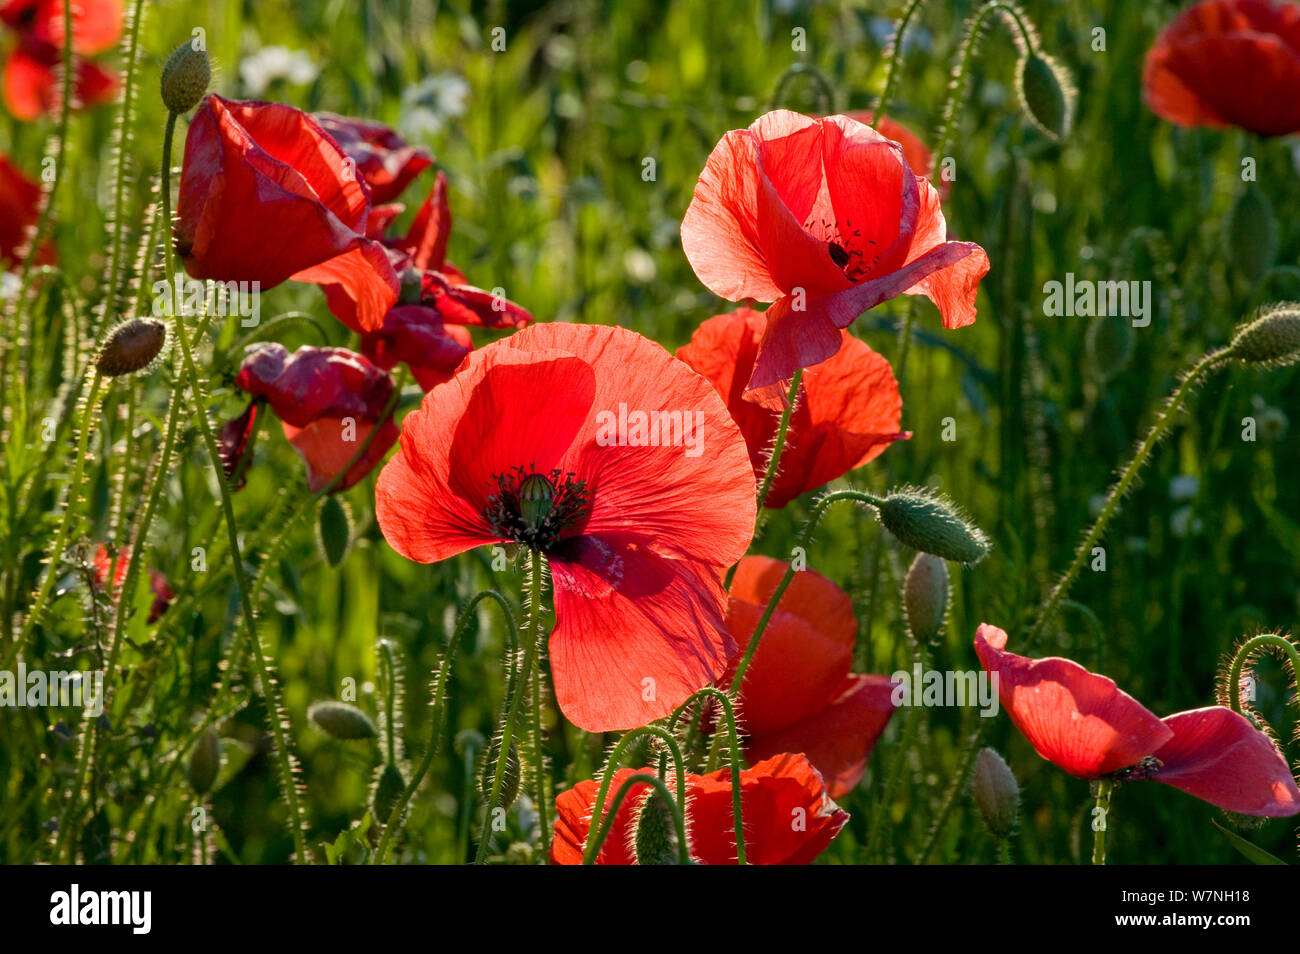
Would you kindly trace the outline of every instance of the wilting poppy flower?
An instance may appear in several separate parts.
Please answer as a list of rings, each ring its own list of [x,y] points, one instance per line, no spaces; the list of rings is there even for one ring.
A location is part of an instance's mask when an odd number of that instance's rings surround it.
[[[64,44],[63,4],[58,0],[11,0],[0,7],[0,20],[18,33],[19,43],[4,65],[4,94],[7,107],[19,120],[30,121],[56,109],[61,101],[55,71],[61,63]],[[74,51],[82,57],[102,52],[116,45],[122,31],[122,12],[119,0],[76,0],[72,8]],[[116,76],[110,71],[84,59],[76,63],[76,84],[74,90],[74,105],[91,106],[112,100],[117,88]]]
[[[780,109],[762,116],[748,129],[728,132],[709,156],[681,226],[683,250],[701,281],[723,299],[773,301],[749,388],[766,388],[834,355],[842,343],[840,332],[865,311],[900,294],[923,294],[935,302],[948,329],[973,323],[978,282],[989,269],[987,254],[975,243],[949,241],[937,191],[909,168],[901,147],[867,126],[843,116],[815,119]]]
[[[355,161],[359,172],[370,189],[372,203],[377,204],[392,202],[420,172],[433,165],[433,157],[426,147],[409,145],[393,130],[381,123],[322,112],[315,114],[315,119],[335,140],[347,155]]]
[[[388,312],[380,329],[362,337],[362,352],[378,367],[388,370],[403,362],[409,365],[416,380],[425,391],[449,379],[464,358],[474,348],[469,333],[463,326],[446,324],[436,309],[415,305],[396,306]]]
[[[898,386],[888,361],[847,332],[841,332],[841,346],[832,357],[808,370],[803,379],[799,400],[792,415],[778,472],[764,505],[770,508],[782,508],[791,500],[875,459],[892,442],[909,436],[899,430],[901,402]],[[722,397],[745,438],[757,478],[764,474],[780,422],[781,411],[757,400],[757,392],[746,392],[766,325],[764,315],[748,307],[708,319],[696,330],[690,343],[678,350],[677,356],[711,381]]]
[[[1277,136],[1300,131],[1300,5],[1259,0],[1206,0],[1185,10],[1163,30],[1148,53],[1143,70],[1144,95],[1150,108],[1165,120],[1184,126],[1237,126],[1262,136]]]
[[[1016,725],[1041,756],[1076,777],[1094,779],[1108,776],[1125,780],[1148,779],[1164,783],[1228,811],[1255,816],[1280,817],[1300,814],[1300,792],[1285,760],[1273,742],[1244,717],[1221,705],[1192,710],[1159,719],[1107,677],[1091,673],[1075,662],[1059,657],[1032,659],[1004,651],[1007,633],[986,623],[976,630],[975,647],[984,670],[998,674],[1000,702]]]
[[[763,865],[810,864],[832,841],[850,817],[827,795],[820,775],[803,755],[780,754],[741,772],[741,801],[747,863]],[[731,777],[729,768],[703,776],[687,775],[686,821],[691,858],[701,863],[715,865],[737,864]],[[596,781],[586,779],[556,798],[557,818],[549,857],[554,864],[580,865],[600,786]],[[601,865],[628,865],[636,863],[633,849],[636,820],[641,804],[652,788],[640,783],[631,788],[595,861]],[[624,769],[616,773],[610,786],[606,811],[624,781],[638,771]],[[645,768],[638,773],[656,774],[654,769]],[[675,793],[675,782],[669,780],[669,788]]]
[[[809,569],[795,574],[765,630],[741,686],[738,716],[745,739],[746,758],[753,762],[784,752],[802,752],[821,774],[831,798],[842,798],[860,782],[872,749],[893,714],[893,682],[885,676],[850,673],[857,628],[851,599],[829,579]],[[727,624],[740,649],[720,684],[730,685],[735,668],[788,564],[768,557],[750,556],[741,561],[731,585]]]
[[[116,555],[116,564],[111,590],[107,585],[110,572],[113,568],[113,556],[105,545],[99,544],[93,558],[91,579],[94,586],[101,590],[108,590],[115,599],[125,579],[130,557],[130,547],[123,547]],[[147,622],[151,624],[157,621],[165,612],[175,595],[164,575],[153,568],[149,568],[150,588],[154,596]]]
[[[262,291],[289,279],[343,288],[353,305],[356,330],[377,329],[399,293],[398,282],[383,245],[366,236],[370,199],[347,157],[331,137],[307,114],[282,104],[230,101],[211,94],[199,106],[187,134],[175,229],[177,249],[190,275],[203,280],[258,282]]]
[[[431,564],[480,545],[520,542],[546,555],[551,570],[556,621],[548,646],[559,707],[574,724],[591,731],[625,730],[659,718],[720,675],[735,647],[725,627],[721,570],[738,560],[751,542],[755,519],[754,478],[743,438],[710,384],[647,338],[618,327],[556,323],[535,326],[471,353],[451,380],[430,390],[419,409],[404,418],[400,450],[381,471],[376,492],[376,518],[390,545],[408,559]]]
[[[279,343],[263,343],[251,347],[236,376],[235,385],[258,401],[266,402],[281,420],[283,432],[308,467],[308,487],[315,493],[332,481],[344,468],[377,425],[380,430],[364,454],[334,489],[344,490],[360,481],[378,464],[398,438],[398,428],[390,416],[383,416],[394,390],[393,378],[363,356],[341,348],[302,347],[291,354]],[[248,411],[222,429],[222,454],[228,477],[234,474],[248,449],[248,438],[255,420],[255,411]]]
[[[933,156],[921,138],[901,123],[894,120],[888,116],[882,116],[874,128],[885,138],[898,143],[902,148],[904,157],[912,171],[919,176],[931,178],[933,174]],[[871,125],[873,120],[873,112],[868,110],[850,112],[846,114],[849,118],[866,125]],[[951,183],[946,179],[941,179],[937,187],[941,200],[947,200]]]

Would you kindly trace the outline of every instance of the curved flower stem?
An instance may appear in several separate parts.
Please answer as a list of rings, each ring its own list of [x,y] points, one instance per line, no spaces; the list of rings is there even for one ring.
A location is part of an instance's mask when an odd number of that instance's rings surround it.
[[[902,41],[904,33],[913,17],[925,6],[926,0],[911,0],[900,19],[886,56],[888,63],[886,78],[882,93],[873,111],[871,126],[876,127],[891,99],[902,67],[903,53]]]
[[[530,550],[529,565],[528,622],[520,630],[520,639],[524,644],[524,658],[519,670],[519,677],[509,700],[501,731],[498,756],[493,771],[493,780],[488,800],[484,807],[484,819],[475,859],[477,865],[485,862],[490,837],[492,815],[498,805],[510,750],[524,699],[527,695],[527,682],[531,679],[542,634],[542,595],[543,557],[537,550]]]
[[[588,847],[583,860],[583,865],[594,864],[622,805],[634,784],[648,784],[654,787],[667,804],[673,807],[672,816],[677,837],[678,863],[684,865],[691,864],[684,823],[683,807],[673,798],[663,780],[656,775],[640,772],[629,777],[621,784],[611,804],[611,810],[603,818],[597,834],[592,838],[593,829],[589,828]]]
[[[1293,680],[1300,679],[1300,652],[1290,640],[1278,634],[1261,634],[1247,640],[1239,647],[1232,660],[1229,673],[1228,688],[1231,708],[1239,714],[1244,714],[1240,691],[1241,675],[1245,662],[1256,651],[1265,646],[1281,649],[1285,654],[1291,667]]]
[[[684,759],[677,741],[668,730],[653,725],[636,728],[626,733],[615,745],[607,759],[601,773],[601,780],[591,818],[602,818],[607,798],[617,767],[621,764],[627,750],[633,742],[645,736],[651,736],[663,742],[673,759],[677,792],[677,799],[668,798],[668,803],[675,806],[675,814],[681,814],[681,827],[684,832],[685,821],[684,816],[687,793]],[[584,864],[593,863],[600,849],[593,838],[594,829],[589,827],[587,841],[584,851]],[[612,814],[616,814],[618,806],[614,806]]]
[[[1106,861],[1106,834],[1109,823],[1109,817],[1110,805],[1113,783],[1110,779],[1100,779],[1095,782],[1096,798],[1092,821],[1094,835],[1093,840],[1092,865],[1104,865]]]
[[[740,743],[733,703],[728,694],[713,686],[707,686],[696,692],[674,712],[669,721],[669,731],[673,730],[688,706],[703,698],[712,698],[718,702],[722,710],[731,752],[730,769],[732,786],[733,828],[737,850],[737,860],[739,865],[747,864],[743,830],[741,767],[743,763],[743,752]]]
[[[818,111],[823,114],[832,114],[835,110],[835,98],[833,85],[817,68],[805,63],[799,62],[786,69],[778,79],[769,103],[768,112],[782,107],[786,90],[794,79],[799,76],[808,76],[820,94],[819,107]]]
[[[1220,349],[1206,354],[1187,372],[1166,403],[1159,416],[1147,432],[1134,454],[1109,492],[1098,516],[1076,549],[1073,561],[1054,587],[1038,614],[1026,638],[1026,649],[1039,638],[1090,556],[1095,546],[1157,444],[1164,436],[1179,413],[1186,398],[1205,373],[1228,358],[1228,349]]]

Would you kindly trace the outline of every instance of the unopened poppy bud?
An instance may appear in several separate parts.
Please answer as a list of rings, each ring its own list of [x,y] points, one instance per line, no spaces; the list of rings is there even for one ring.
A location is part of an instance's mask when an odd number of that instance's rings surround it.
[[[1095,377],[1103,383],[1111,380],[1128,365],[1134,352],[1135,338],[1130,320],[1113,317],[1099,317],[1094,319],[1087,331],[1085,339],[1085,350],[1088,362]]]
[[[382,821],[386,821],[390,816],[405,788],[406,783],[400,769],[394,764],[386,764],[375,784],[372,800],[375,817]]]
[[[634,842],[635,857],[638,865],[672,865],[677,863],[678,857],[676,833],[671,808],[658,790],[652,789],[643,801],[637,818]]]
[[[495,807],[508,808],[514,803],[520,788],[521,766],[517,748],[512,741],[502,771],[499,797]],[[501,749],[501,740],[497,736],[488,748],[480,780],[481,791],[485,799],[490,799],[498,761]]]
[[[1278,226],[1271,204],[1262,190],[1253,185],[1246,188],[1236,200],[1228,218],[1225,238],[1228,257],[1233,266],[1251,285],[1255,285],[1265,277],[1271,269],[1276,258],[1278,239]]]
[[[188,779],[196,794],[203,795],[210,791],[215,783],[220,767],[220,740],[215,730],[210,727],[204,731],[195,744],[188,767]]]
[[[1019,787],[1014,775],[1002,757],[992,748],[985,747],[978,753],[975,764],[972,785],[972,793],[981,816],[992,834],[999,838],[1006,838],[1015,827],[1019,804]]]
[[[334,700],[325,700],[313,704],[308,710],[308,718],[327,733],[337,739],[356,740],[376,737],[378,733],[373,721],[364,711],[351,704]]]
[[[1017,68],[1017,87],[1023,111],[1039,129],[1053,139],[1060,140],[1067,135],[1071,127],[1075,93],[1072,83],[1064,68],[1052,58],[1035,53],[1027,53],[1019,62]]]
[[[1231,356],[1245,363],[1268,366],[1290,365],[1300,359],[1300,303],[1291,302],[1275,306],[1254,320],[1240,327],[1232,338],[1229,350]]]
[[[110,332],[96,359],[95,365],[100,374],[109,377],[115,377],[136,372],[148,366],[158,354],[166,340],[166,329],[164,323],[152,318],[134,318],[121,323]]]
[[[990,547],[989,541],[981,530],[964,517],[959,508],[944,496],[919,488],[906,488],[890,492],[878,507],[880,520],[887,530],[902,543],[916,550],[966,565],[977,563],[986,555]]]
[[[536,530],[540,528],[553,509],[555,493],[555,488],[547,477],[537,473],[533,473],[523,480],[518,491],[520,515],[525,527]]]
[[[186,113],[200,101],[208,89],[211,77],[210,63],[206,49],[195,49],[193,41],[187,40],[175,49],[165,62],[162,69],[160,83],[161,97],[168,110],[175,114]]]
[[[949,581],[947,566],[943,559],[929,553],[921,552],[916,555],[907,574],[903,592],[906,617],[909,628],[914,638],[919,641],[931,641],[937,636],[943,624],[947,609]]]

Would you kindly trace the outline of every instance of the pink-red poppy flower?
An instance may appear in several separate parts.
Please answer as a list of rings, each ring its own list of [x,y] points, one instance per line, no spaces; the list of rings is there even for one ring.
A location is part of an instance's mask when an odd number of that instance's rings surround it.
[[[974,322],[977,285],[990,266],[986,253],[975,243],[949,241],[938,194],[926,179],[913,173],[898,144],[844,115],[817,119],[780,109],[763,116],[747,129],[727,132],[708,158],[681,226],[682,246],[699,279],[723,299],[773,302],[749,388],[767,388],[833,356],[842,344],[841,331],[867,310],[900,294],[924,294],[937,304],[946,328],[957,328]]]
[[[364,454],[333,489],[338,492],[354,485],[373,469],[397,440],[398,427],[386,412],[395,385],[391,376],[360,355],[342,348],[301,347],[291,354],[279,343],[264,343],[251,347],[233,383],[255,400],[267,403],[281,421],[283,433],[307,465],[309,490],[317,492],[341,473],[376,426],[380,429]],[[249,410],[222,429],[222,448],[228,476],[235,474],[245,454],[257,411]]]
[[[887,139],[898,143],[902,148],[904,157],[913,172],[928,179],[933,176],[934,160],[930,150],[920,138],[907,127],[887,116],[882,116],[874,128]],[[850,112],[846,114],[849,118],[866,125],[871,125],[874,115],[871,110]],[[949,180],[941,178],[937,187],[941,200],[947,200],[951,184]]]
[[[124,547],[116,553],[116,568],[113,574],[112,587],[108,587],[109,574],[113,567],[114,557],[104,544],[99,544],[93,558],[91,580],[95,588],[109,593],[112,598],[116,598],[126,576],[130,554],[130,547]],[[156,622],[165,612],[175,595],[164,575],[155,569],[149,567],[150,587],[154,597],[147,620],[149,624]]]
[[[803,753],[825,780],[830,797],[843,798],[861,781],[872,749],[893,714],[893,682],[886,676],[850,673],[858,626],[850,597],[829,579],[809,569],[795,573],[765,630],[742,684],[737,714],[745,740],[746,757],[751,763],[785,752]],[[727,624],[740,649],[720,684],[729,687],[736,666],[788,564],[765,556],[749,556],[741,560],[731,586]]]
[[[0,271],[20,263],[19,251],[25,247],[38,220],[41,191],[39,184],[31,180],[5,156],[0,155]]]
[[[380,473],[376,494],[376,518],[391,547],[409,559],[430,564],[480,545],[519,542],[544,553],[551,567],[556,623],[548,645],[559,708],[574,724],[591,731],[627,729],[658,719],[720,675],[735,647],[725,626],[721,571],[742,557],[751,540],[755,521],[754,478],[743,438],[711,385],[653,342],[624,328],[554,323],[529,328],[471,353],[451,380],[430,390],[419,409],[404,418],[400,449]]]
[[[1078,778],[1093,779],[1109,776],[1132,780],[1148,779],[1164,783],[1231,812],[1272,818],[1300,814],[1300,792],[1285,760],[1273,742],[1241,715],[1221,705],[1191,710],[1160,719],[1106,677],[1092,673],[1071,660],[1058,657],[1033,659],[1006,652],[1007,633],[986,623],[977,629],[975,648],[984,670],[997,674],[1000,703],[1040,756]]]
[[[399,294],[398,280],[382,244],[367,236],[370,199],[350,160],[312,117],[282,104],[230,101],[211,94],[200,104],[188,131],[177,207],[176,246],[188,273],[195,278],[258,283],[262,291],[291,279],[343,289],[352,303],[356,331],[377,330]]]
[[[432,166],[435,159],[426,147],[410,145],[390,128],[381,123],[323,112],[315,114],[315,119],[336,141],[346,154],[354,160],[359,172],[370,189],[372,204],[392,203],[419,173]]]
[[[803,755],[780,754],[741,772],[741,801],[747,863],[763,865],[799,865],[811,863],[827,847],[850,817],[827,794],[819,774]],[[687,775],[686,821],[691,858],[701,864],[736,865],[737,859],[730,769],[703,775]],[[585,780],[557,797],[555,829],[549,857],[553,864],[581,865],[599,787],[594,780]],[[636,863],[633,848],[636,819],[642,803],[652,788],[639,783],[631,788],[596,859],[598,865],[628,865]],[[605,811],[624,781],[638,771],[623,769],[614,774]],[[656,774],[654,769],[645,768],[638,773]],[[675,783],[669,779],[669,788],[676,794]]]
[[[0,21],[18,33],[18,45],[6,61],[4,69],[4,95],[7,108],[19,120],[30,121],[59,108],[61,95],[56,77],[64,46],[64,8],[61,0],[11,0],[0,7]],[[119,0],[76,0],[72,7],[74,50],[80,59],[107,50],[116,44],[122,32],[122,12]],[[75,64],[76,76],[73,104],[80,107],[96,105],[109,101],[115,96],[118,84],[115,73],[88,60],[81,59]]]
[[[468,330],[463,326],[447,324],[436,309],[415,305],[401,305],[389,310],[380,329],[362,337],[362,352],[379,367],[389,371],[399,363],[407,363],[418,383],[425,392],[449,379],[473,346]]]
[[[799,400],[791,417],[778,472],[764,504],[769,508],[782,508],[793,499],[875,459],[892,442],[910,436],[899,430],[902,397],[888,361],[844,330],[837,353],[805,372]],[[765,328],[764,314],[746,307],[734,312],[709,318],[696,330],[689,344],[679,349],[676,355],[713,383],[744,435],[757,478],[764,475],[782,415],[779,408],[761,400],[761,392],[747,391]]]
[[[1162,31],[1147,54],[1143,74],[1143,89],[1148,106],[1160,117],[1182,126],[1238,127],[1263,136],[1278,136],[1300,131],[1300,3],[1265,0],[1205,0],[1186,9]]]

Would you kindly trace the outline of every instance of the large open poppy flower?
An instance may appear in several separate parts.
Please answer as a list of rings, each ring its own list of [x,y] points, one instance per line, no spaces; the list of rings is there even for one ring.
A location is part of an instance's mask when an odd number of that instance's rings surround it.
[[[1071,660],[1058,657],[1031,659],[1004,650],[1008,634],[996,627],[983,623],[976,632],[975,649],[985,671],[999,674],[999,699],[1014,723],[1041,756],[1071,774],[1088,780],[1109,776],[1131,780],[1150,779],[1167,784],[1228,811],[1255,816],[1280,817],[1300,814],[1300,792],[1284,758],[1272,741],[1240,714],[1221,706],[1190,710],[1160,719],[1106,677],[1092,673]]]
[[[61,0],[10,0],[0,7],[0,21],[17,32],[19,38],[17,47],[6,60],[4,71],[4,95],[7,108],[20,120],[31,121],[58,108],[60,97],[55,70],[61,64],[64,45],[64,8]],[[122,31],[122,13],[120,0],[76,0],[72,8],[74,50],[80,58],[109,50],[117,43]],[[77,64],[73,103],[78,106],[96,105],[112,100],[118,87],[114,72],[83,58]]]
[[[1143,74],[1144,97],[1152,110],[1166,120],[1184,126],[1237,126],[1262,136],[1277,136],[1300,131],[1300,4],[1292,2],[1275,3],[1270,0],[1205,0],[1185,10],[1163,30],[1146,56]]]
[[[824,851],[850,817],[827,795],[820,775],[803,755],[781,754],[741,772],[741,800],[747,862],[760,865],[809,864]],[[730,769],[701,776],[692,774],[687,777],[686,819],[691,858],[703,864],[734,866],[737,862]],[[552,864],[580,865],[599,790],[598,782],[586,779],[556,798],[557,815],[550,853]],[[636,818],[642,802],[652,789],[647,784],[632,786],[595,861],[601,865],[628,865],[636,863],[633,848]],[[615,774],[609,792],[610,802],[626,779],[639,772],[625,768]],[[645,768],[638,773],[656,774],[654,769]]]
[[[923,294],[938,305],[945,327],[957,328],[974,322],[977,285],[990,266],[986,253],[975,243],[949,241],[938,194],[926,179],[913,174],[900,146],[869,127],[842,115],[816,119],[779,109],[761,117],[747,129],[727,132],[708,158],[681,226],[682,246],[700,281],[724,299],[773,302],[749,388],[763,388],[791,378],[796,370],[817,364],[834,355],[842,343],[840,332],[865,311],[900,294]]]
[[[290,279],[343,288],[352,301],[357,330],[377,330],[399,294],[398,280],[382,244],[366,235],[371,202],[348,157],[314,119],[299,110],[281,104],[231,101],[210,94],[200,105],[187,134],[175,228],[177,249],[190,275],[199,279],[258,282],[263,291]]]
[[[893,682],[885,676],[850,673],[857,628],[851,598],[829,579],[809,569],[795,574],[769,622],[745,676],[740,693],[738,717],[746,737],[745,752],[751,763],[784,752],[802,752],[820,773],[832,798],[844,797],[862,779],[871,750],[893,715]],[[746,647],[758,621],[789,564],[765,556],[749,556],[741,560],[731,586],[727,623],[739,647]],[[740,656],[739,652],[721,683],[729,685]]]
[[[778,471],[764,505],[779,509],[795,498],[875,459],[891,442],[909,436],[899,430],[901,402],[898,386],[888,361],[847,332],[841,332],[841,346],[833,356],[808,371],[803,378],[799,400],[792,415]],[[714,383],[745,438],[757,477],[764,475],[781,417],[780,410],[745,388],[752,374],[765,326],[764,315],[748,307],[708,319],[696,330],[689,344],[679,349],[676,355]]]
[[[551,568],[556,620],[548,645],[558,706],[574,724],[591,731],[625,730],[659,718],[720,675],[735,647],[725,626],[721,570],[738,560],[751,542],[755,519],[754,478],[743,438],[710,384],[655,343],[623,328],[554,323],[529,328],[471,353],[451,380],[430,390],[419,409],[404,418],[400,448],[380,474],[376,492],[376,517],[390,545],[409,560],[437,562],[479,545],[521,542],[545,554]]]
[[[280,343],[263,343],[251,346],[235,378],[235,385],[254,399],[254,405],[263,401],[280,418],[284,434],[308,467],[308,487],[316,493],[340,473],[376,426],[381,428],[366,451],[334,489],[338,491],[349,488],[370,473],[396,441],[399,431],[391,416],[383,416],[395,387],[392,377],[363,356],[341,348],[302,347],[292,354]],[[248,449],[248,439],[258,410],[251,408],[222,429],[222,449],[228,477],[234,474]]]
[[[425,146],[411,146],[389,127],[381,123],[323,112],[316,113],[314,118],[335,140],[347,155],[356,162],[358,171],[370,189],[372,204],[390,203],[398,197],[411,181],[435,162],[432,155]]]

